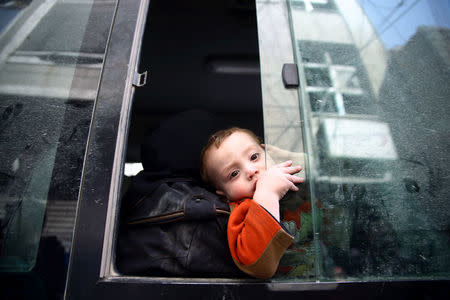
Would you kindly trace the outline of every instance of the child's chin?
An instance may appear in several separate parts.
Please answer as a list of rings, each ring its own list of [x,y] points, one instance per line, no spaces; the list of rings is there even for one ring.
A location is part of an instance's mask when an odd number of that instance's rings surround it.
[[[253,199],[254,193],[255,192],[251,193],[250,193],[243,197],[242,199]]]

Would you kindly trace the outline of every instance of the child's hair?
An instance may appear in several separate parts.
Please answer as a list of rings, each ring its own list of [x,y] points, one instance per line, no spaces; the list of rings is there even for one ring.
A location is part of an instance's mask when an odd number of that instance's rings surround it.
[[[242,132],[248,134],[252,138],[259,144],[262,143],[261,139],[257,136],[251,131],[247,129],[236,127],[231,127],[231,128],[220,130],[215,133],[211,135],[208,141],[201,151],[200,162],[200,174],[202,179],[205,183],[214,184],[208,176],[206,168],[206,155],[208,151],[213,145],[217,148],[219,148],[223,141],[232,134],[236,132]]]

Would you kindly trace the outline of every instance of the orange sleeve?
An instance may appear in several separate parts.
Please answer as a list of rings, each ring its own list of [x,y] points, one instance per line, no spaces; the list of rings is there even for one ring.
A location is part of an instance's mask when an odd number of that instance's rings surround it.
[[[289,233],[282,228],[279,222],[262,207],[251,199],[246,199],[232,210],[228,223],[227,234],[230,251],[234,261],[241,270],[250,275],[257,278],[270,278],[275,273],[282,255],[292,242],[293,238]]]

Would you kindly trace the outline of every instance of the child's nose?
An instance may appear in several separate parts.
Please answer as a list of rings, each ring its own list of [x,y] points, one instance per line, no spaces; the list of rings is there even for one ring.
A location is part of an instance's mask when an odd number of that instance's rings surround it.
[[[248,165],[246,169],[247,169],[247,174],[249,179],[252,179],[254,175],[258,173],[258,169],[255,165],[249,164],[251,165]]]

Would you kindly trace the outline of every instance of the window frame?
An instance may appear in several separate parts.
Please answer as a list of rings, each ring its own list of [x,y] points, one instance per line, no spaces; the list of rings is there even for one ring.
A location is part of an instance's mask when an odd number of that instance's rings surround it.
[[[95,292],[99,280],[105,278],[105,271],[106,265],[102,263],[102,257],[108,257],[111,246],[104,245],[104,240],[109,244],[115,231],[114,224],[110,224],[118,205],[121,180],[130,115],[132,99],[134,91],[133,82],[134,76],[137,72],[140,46],[149,4],[149,0],[129,0],[119,2],[113,23],[97,97],[94,106],[85,156],[80,188],[73,240],[65,293],[65,299],[89,299]]]

